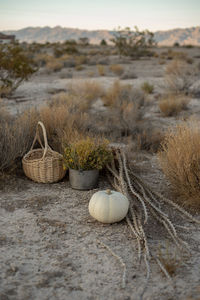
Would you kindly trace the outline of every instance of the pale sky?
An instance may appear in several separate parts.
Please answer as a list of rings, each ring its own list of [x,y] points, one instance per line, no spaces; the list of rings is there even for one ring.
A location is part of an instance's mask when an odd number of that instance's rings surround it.
[[[26,27],[48,26],[52,27],[57,26],[92,30],[93,29],[107,29],[112,30],[119,26],[124,27],[128,26],[132,28],[136,25],[140,30],[147,29],[152,31],[191,27],[196,26],[200,26],[200,0],[0,0],[0,31],[5,30],[14,30]]]

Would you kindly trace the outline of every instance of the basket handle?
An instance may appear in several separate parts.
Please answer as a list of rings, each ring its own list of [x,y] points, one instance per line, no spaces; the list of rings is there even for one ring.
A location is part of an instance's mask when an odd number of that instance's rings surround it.
[[[48,144],[46,130],[44,125],[40,120],[37,125],[36,132],[32,145],[30,150],[33,150],[33,148],[37,140],[44,151],[42,158],[42,160],[45,156],[47,152],[48,148],[51,149],[49,145]],[[43,134],[44,141],[45,145],[43,147],[43,145],[40,138],[39,131],[39,125],[41,126]]]

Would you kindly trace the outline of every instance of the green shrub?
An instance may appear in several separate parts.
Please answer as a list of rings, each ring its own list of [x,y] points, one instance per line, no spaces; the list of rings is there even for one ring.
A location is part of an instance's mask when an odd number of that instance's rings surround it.
[[[101,46],[107,46],[107,43],[105,39],[102,39],[100,43]]]
[[[13,92],[24,80],[28,80],[28,79],[36,70],[33,60],[28,57],[20,46],[12,45],[1,45],[0,48],[0,96],[7,96]]]
[[[133,31],[128,27],[121,29],[120,27],[114,32],[114,36],[111,40],[114,44],[117,50],[119,55],[130,56],[136,58],[138,58],[145,55],[149,55],[150,53],[149,49],[154,45],[155,45],[154,34],[151,32],[147,30],[143,31],[139,31],[139,30],[136,26],[134,31]]]

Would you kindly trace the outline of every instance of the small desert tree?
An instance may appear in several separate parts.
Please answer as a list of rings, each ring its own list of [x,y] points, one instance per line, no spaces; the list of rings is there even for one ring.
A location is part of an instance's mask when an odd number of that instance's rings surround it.
[[[146,55],[150,53],[149,48],[155,45],[154,34],[148,30],[140,31],[136,26],[134,31],[133,31],[128,27],[127,27],[123,29],[119,27],[118,28],[113,34],[114,36],[111,40],[114,44],[117,49],[120,56],[124,55],[125,56],[130,56],[136,58]]]
[[[23,81],[28,79],[36,70],[36,68],[34,68],[34,64],[32,60],[25,54],[23,49],[19,46],[14,44],[15,45],[1,45],[0,50],[0,96],[7,96],[13,92]]]

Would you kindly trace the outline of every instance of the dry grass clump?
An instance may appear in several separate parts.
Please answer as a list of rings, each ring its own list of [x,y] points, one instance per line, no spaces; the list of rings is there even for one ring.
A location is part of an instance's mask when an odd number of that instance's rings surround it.
[[[73,95],[80,97],[89,103],[94,100],[104,95],[104,89],[102,85],[98,82],[94,80],[87,80],[85,81],[73,82],[70,87],[70,93]]]
[[[79,133],[84,132],[84,124],[87,117],[86,115],[81,113],[78,111],[73,112],[67,104],[62,104],[58,105],[54,104],[53,106],[46,106],[40,109],[40,119],[44,124],[46,129],[49,142],[53,149],[62,152],[63,148],[63,140],[69,142],[79,135]]]
[[[45,53],[39,53],[34,56],[34,61],[37,65],[38,67],[42,67],[46,65],[49,62],[55,59],[54,58],[54,57]]]
[[[183,94],[169,94],[161,99],[159,102],[159,107],[162,114],[167,117],[171,116],[175,116],[177,115],[183,110],[187,109],[187,106],[189,102],[189,98]]]
[[[180,51],[175,51],[171,49],[166,50],[168,51],[161,52],[160,56],[158,57],[161,59],[166,59],[170,60],[174,59],[177,60],[175,59],[181,60],[186,62],[191,63],[187,53]]]
[[[157,128],[155,128],[147,127],[147,124],[146,127],[147,128],[142,129],[136,136],[136,150],[139,151],[144,150],[153,153],[158,151],[162,142],[164,138],[164,133],[160,130]]]
[[[144,92],[148,94],[152,94],[154,90],[154,86],[149,83],[146,81],[141,85],[141,88]]]
[[[36,116],[37,114],[35,110],[25,112],[27,113],[22,116],[15,118],[5,111],[0,113],[0,141],[1,139],[0,148],[0,171],[4,171],[6,169],[13,168],[17,159],[21,159],[22,157],[27,151],[30,147],[33,139],[33,131],[37,122]]]
[[[104,103],[106,106],[117,107],[121,106],[124,101],[129,102],[133,101],[134,102],[141,106],[144,104],[144,94],[140,90],[132,88],[132,86],[130,85],[122,85],[119,80],[116,80],[113,84],[107,91],[105,95],[102,99]]]
[[[39,109],[32,109],[24,111],[24,112],[16,117],[12,117],[8,112],[1,110],[0,115],[0,171],[12,168],[16,165],[16,161],[21,160],[25,153],[29,152],[34,137],[37,123],[39,120],[43,122],[46,128],[49,145],[56,151],[63,152],[63,140],[66,142],[70,142],[75,139],[82,138],[87,130],[88,118],[85,107],[80,104],[78,98],[71,95],[67,95],[63,93],[59,96],[55,96],[49,104],[44,106]]]
[[[46,65],[46,68],[48,72],[56,72],[60,71],[63,67],[63,62],[59,59],[52,58],[52,60],[48,61]]]
[[[169,275],[171,277],[172,277],[176,274],[177,270],[186,259],[187,258],[185,254],[184,253],[180,253],[176,248],[170,246],[169,242],[168,240],[164,248],[159,245],[158,249],[157,253],[158,251],[157,257]],[[165,273],[162,274],[165,275]]]
[[[119,81],[115,81],[111,87],[107,91],[105,95],[102,99],[105,105],[110,108],[109,119],[109,123],[112,124],[109,128],[113,130],[113,132],[119,131],[120,135],[126,136],[135,132],[137,126],[137,122],[139,121],[142,116],[143,112],[142,106],[144,105],[144,95],[141,90],[135,89],[130,85],[122,85]]]
[[[75,58],[75,62],[76,66],[79,65],[86,64],[87,62],[87,56],[83,55],[79,55],[75,56],[74,60]]]
[[[159,161],[164,173],[169,180],[172,186],[175,193],[179,196],[178,200],[182,205],[191,207],[192,208],[200,208],[200,162],[200,123],[194,120],[189,120],[191,121],[184,122],[178,125],[173,129],[168,132],[162,145],[162,149],[158,154]]]
[[[98,72],[100,76],[105,76],[105,67],[103,65],[99,64],[98,63],[97,68]]]
[[[111,66],[110,64],[109,70],[110,68],[110,72],[111,70],[115,75],[120,76],[124,73],[124,69],[121,65],[117,64],[112,64]]]
[[[75,67],[76,63],[73,55],[65,54],[59,59],[63,62],[63,67],[67,68],[71,68]]]
[[[185,62],[181,60],[173,60],[173,61],[169,63],[166,67],[165,74],[165,79],[167,86],[168,90],[173,93],[183,93],[188,94],[189,92],[189,88],[190,88],[194,81],[194,77],[195,73],[194,69]]]
[[[123,79],[121,80],[126,79],[136,79],[137,77],[136,72],[135,74],[134,70],[130,69],[126,69],[120,77],[120,79]]]
[[[8,97],[8,95],[10,95],[12,91],[12,87],[10,86],[3,86],[0,82],[0,97]]]
[[[76,65],[75,68],[76,71],[80,71],[84,70],[84,66],[82,65]]]

